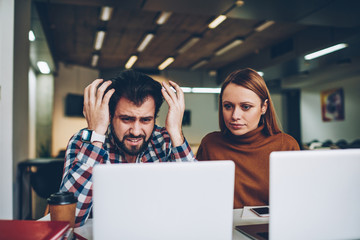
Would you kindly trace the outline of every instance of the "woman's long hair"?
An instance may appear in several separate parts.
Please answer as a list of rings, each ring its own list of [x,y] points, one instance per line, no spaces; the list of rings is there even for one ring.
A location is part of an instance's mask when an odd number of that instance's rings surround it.
[[[237,70],[231,73],[226,79],[222,85],[220,94],[219,103],[219,126],[222,133],[226,132],[227,128],[224,121],[223,113],[222,102],[223,93],[226,87],[231,83],[241,86],[252,91],[260,97],[261,101],[261,107],[264,103],[268,99],[267,105],[268,104],[267,110],[265,114],[260,117],[259,126],[264,125],[264,133],[268,135],[274,135],[281,132],[276,119],[276,113],[271,99],[270,94],[264,80],[255,70],[248,68],[240,70]]]

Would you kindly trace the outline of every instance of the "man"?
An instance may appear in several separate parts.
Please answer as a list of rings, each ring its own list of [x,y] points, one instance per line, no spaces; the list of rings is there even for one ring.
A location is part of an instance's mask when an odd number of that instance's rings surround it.
[[[92,207],[92,169],[96,164],[113,163],[133,163],[179,161],[196,161],[189,145],[183,135],[181,129],[183,115],[185,107],[184,95],[180,87],[170,80],[169,85],[163,82],[162,86],[147,75],[130,70],[121,73],[113,80],[105,81],[97,79],[84,89],[84,108],[83,112],[88,125],[88,129],[82,129],[71,138],[67,146],[63,178],[61,183],[60,190],[73,192],[78,199],[76,213],[75,226],[80,226],[84,224],[88,217]],[[155,120],[162,103],[164,98],[169,106],[165,128],[161,128],[155,125]],[[176,90],[171,89],[170,85]]]

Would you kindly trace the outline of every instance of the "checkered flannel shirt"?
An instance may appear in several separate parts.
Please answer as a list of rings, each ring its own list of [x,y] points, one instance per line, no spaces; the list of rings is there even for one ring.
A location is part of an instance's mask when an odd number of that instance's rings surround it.
[[[75,226],[82,226],[86,221],[91,211],[92,205],[92,173],[93,167],[97,164],[105,164],[122,163],[126,162],[123,153],[114,143],[110,127],[109,126],[105,141],[101,149],[89,143],[82,142],[81,137],[84,128],[74,135],[69,141],[66,152],[63,177],[60,187],[60,191],[70,191],[74,193],[78,200],[76,208],[76,213]],[[177,147],[173,147],[168,133],[165,128],[162,128],[155,125],[155,127],[146,150],[138,155],[136,161],[137,163],[154,162],[179,162],[196,161],[192,151],[186,139],[182,145]]]

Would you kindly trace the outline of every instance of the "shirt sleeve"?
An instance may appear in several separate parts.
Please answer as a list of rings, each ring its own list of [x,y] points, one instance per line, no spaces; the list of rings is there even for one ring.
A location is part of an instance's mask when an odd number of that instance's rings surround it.
[[[192,162],[196,161],[196,160],[190,146],[187,141],[186,139],[185,139],[183,144],[179,146],[175,147],[171,147],[171,157],[170,155],[171,161],[180,162]]]
[[[71,138],[68,144],[66,152],[63,177],[60,187],[60,191],[68,191],[73,192],[78,201],[76,208],[75,226],[82,226],[89,216],[92,206],[92,186],[93,182],[92,177],[92,170],[95,165],[104,162],[104,158],[108,157],[108,153],[103,149],[88,143],[81,142],[81,136],[82,130]]]

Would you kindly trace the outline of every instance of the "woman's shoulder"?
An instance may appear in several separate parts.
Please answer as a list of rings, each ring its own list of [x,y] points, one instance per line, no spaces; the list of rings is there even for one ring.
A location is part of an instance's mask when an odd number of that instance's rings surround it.
[[[282,144],[284,144],[284,146],[288,146],[288,147],[296,149],[300,149],[299,146],[298,142],[295,139],[295,138],[288,134],[283,132],[281,132],[272,136],[279,141],[281,141]]]

